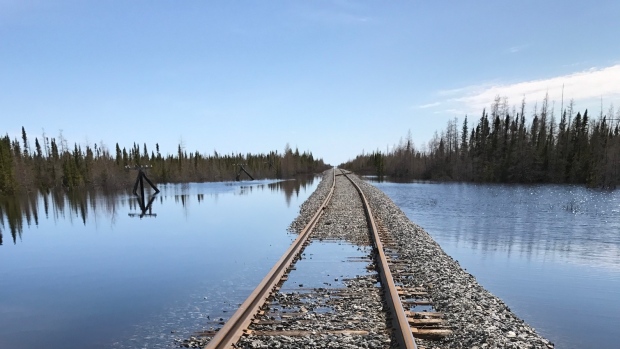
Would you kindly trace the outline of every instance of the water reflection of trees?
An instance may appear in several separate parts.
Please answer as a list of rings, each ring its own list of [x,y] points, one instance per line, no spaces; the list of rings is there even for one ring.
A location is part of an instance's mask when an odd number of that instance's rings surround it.
[[[157,214],[152,212],[152,205],[157,197],[157,193],[150,196],[147,200],[144,196],[138,195],[135,196],[135,200],[133,201],[130,200],[130,207],[133,207],[135,210],[135,206],[132,206],[132,202],[137,204],[139,208],[140,213],[131,212],[127,215],[130,217],[138,217],[141,219],[145,217],[157,217]]]
[[[291,199],[294,193],[298,197],[301,189],[303,188],[305,190],[308,186],[312,186],[314,182],[317,177],[313,176],[301,176],[291,180],[286,180],[268,184],[269,189],[273,191],[283,191],[286,199],[287,207],[290,207]]]
[[[28,227],[32,225],[38,226],[41,206],[46,219],[60,220],[79,218],[85,226],[89,215],[97,211],[104,212],[114,220],[118,204],[118,193],[112,193],[92,190],[67,192],[60,190],[40,192],[31,192],[18,195],[0,197],[0,246],[4,241],[3,232],[9,231],[14,244],[21,239],[25,223]]]
[[[390,184],[379,187],[385,190],[413,221],[421,225],[439,242],[464,251],[472,250],[487,255],[499,253],[528,260],[561,260],[590,265],[598,264],[616,269],[620,268],[620,240],[618,219],[620,214],[615,208],[619,206],[620,196],[617,192],[601,191],[572,186],[542,185],[532,186],[448,184],[434,185],[422,185],[414,184],[398,185]]]
[[[285,194],[286,203],[289,208],[293,194],[298,197],[301,190],[313,185],[314,181],[319,177],[312,175],[306,175],[304,176],[299,176],[293,179],[280,181],[266,184],[258,184],[242,185],[237,195],[249,195],[256,191],[261,191],[267,188],[274,192],[281,192]]]
[[[214,201],[218,201],[218,196],[224,194],[247,195],[268,189],[274,192],[279,192],[284,194],[288,207],[294,194],[298,196],[301,190],[305,190],[314,184],[316,177],[312,176],[306,176],[295,179],[266,184],[260,183],[239,186],[240,190],[236,193],[233,189],[224,191],[218,190],[212,192],[208,190],[204,193],[190,193],[190,185],[176,185],[169,188],[162,193],[141,205],[140,200],[124,192],[93,190],[74,190],[70,192],[62,190],[55,190],[25,193],[20,195],[6,196],[0,196],[0,245],[4,244],[4,239],[9,232],[14,244],[21,239],[24,229],[32,225],[38,226],[41,219],[56,221],[66,220],[84,225],[95,217],[103,215],[114,223],[120,211],[125,214],[128,207],[131,215],[135,215],[144,217],[146,212],[150,212],[153,203],[163,204],[164,201],[173,200],[175,204],[180,205],[186,210],[192,200],[202,203],[207,197],[211,197]]]

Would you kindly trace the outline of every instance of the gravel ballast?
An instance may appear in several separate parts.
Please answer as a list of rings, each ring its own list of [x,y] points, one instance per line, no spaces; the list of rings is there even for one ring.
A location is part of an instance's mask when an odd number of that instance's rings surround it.
[[[258,319],[250,328],[252,335],[242,337],[237,347],[244,348],[390,348],[392,341],[387,318],[383,310],[381,290],[378,286],[378,274],[372,269],[370,240],[366,218],[363,212],[362,203],[355,189],[345,177],[337,175],[335,191],[331,200],[310,236],[311,243],[341,243],[345,242],[364,248],[368,262],[364,263],[355,262],[359,269],[356,277],[344,280],[337,286],[331,287],[332,282],[339,279],[328,274],[320,275],[329,286],[298,291],[294,288],[303,288],[303,284],[292,285],[286,282],[282,285],[282,290],[276,293],[265,314]],[[293,231],[299,232],[320,206],[329,191],[332,181],[331,171],[324,176],[316,191],[301,207],[301,215],[290,225]],[[298,264],[305,262],[303,257]],[[297,271],[293,269],[291,276]],[[272,334],[265,337],[264,333]]]
[[[371,251],[367,222],[361,210],[361,202],[354,188],[344,176],[338,175],[336,189],[332,201],[325,210],[311,237],[311,241],[343,241],[358,246],[361,251],[367,252],[368,263],[359,263],[364,271],[356,277],[342,281],[340,286],[306,289],[300,283],[295,291],[285,282],[281,291],[275,294],[266,312],[251,327],[252,335],[242,337],[237,347],[250,348],[393,348],[396,344],[389,331],[390,322],[386,316],[377,274],[370,259]],[[371,206],[375,219],[387,229],[392,241],[391,247],[397,254],[399,272],[407,277],[402,283],[403,287],[424,288],[431,298],[433,311],[441,312],[452,334],[439,340],[415,339],[419,348],[554,348],[553,344],[536,333],[534,329],[516,316],[505,303],[485,289],[451,257],[446,254],[427,232],[409,220],[396,204],[383,192],[354,175],[349,175],[362,189]],[[299,233],[321,205],[332,185],[332,170],[327,170],[315,191],[300,207],[300,214],[290,225],[290,231]],[[209,340],[205,338],[193,338],[180,344],[189,347],[201,347]]]
[[[503,301],[482,287],[473,276],[461,268],[458,262],[445,253],[426,231],[412,222],[390,198],[380,190],[355,176],[351,176],[362,189],[368,200],[374,214],[389,231],[400,247],[400,259],[406,261],[405,270],[412,273],[411,286],[424,286],[431,295],[435,310],[443,313],[454,334],[440,341],[424,343],[429,347],[446,348],[554,348],[553,344],[541,336],[530,326],[515,315]]]

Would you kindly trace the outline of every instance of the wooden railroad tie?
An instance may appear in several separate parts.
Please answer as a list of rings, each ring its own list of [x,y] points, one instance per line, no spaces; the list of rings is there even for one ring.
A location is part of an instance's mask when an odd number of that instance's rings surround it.
[[[437,340],[443,338],[452,334],[452,330],[445,328],[434,328],[430,329],[424,328],[411,328],[414,337],[424,339]]]
[[[443,314],[436,312],[417,312],[405,311],[414,337],[423,339],[436,340],[453,334],[450,328],[444,325]]]
[[[300,337],[316,335],[331,334],[339,335],[340,334],[353,336],[354,335],[361,336],[370,334],[368,330],[360,330],[347,329],[343,330],[321,330],[317,331],[299,330],[281,330],[269,331],[247,330],[243,332],[248,335],[259,336],[281,336]]]

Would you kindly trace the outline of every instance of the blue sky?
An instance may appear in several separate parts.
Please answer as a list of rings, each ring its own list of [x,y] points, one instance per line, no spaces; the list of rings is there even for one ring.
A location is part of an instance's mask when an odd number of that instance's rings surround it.
[[[525,95],[529,112],[548,92],[558,115],[563,84],[565,100],[573,98],[577,109],[599,115],[602,96],[605,114],[611,104],[620,107],[619,1],[380,1],[74,1],[0,0],[0,132],[19,138],[22,125],[31,139],[44,133],[53,138],[61,134],[71,143],[131,146],[135,141],[152,149],[157,141],[163,152],[175,152],[180,142],[187,151],[234,153],[282,151],[287,143],[336,165],[362,152],[391,147],[410,130],[416,146],[420,148],[451,119],[478,118],[498,94],[517,106]]]

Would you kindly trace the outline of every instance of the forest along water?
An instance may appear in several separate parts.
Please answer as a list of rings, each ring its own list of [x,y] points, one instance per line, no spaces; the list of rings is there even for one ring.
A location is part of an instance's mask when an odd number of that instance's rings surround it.
[[[394,183],[373,181],[374,185],[385,192],[405,213],[412,221],[421,226],[455,259],[486,288],[501,298],[519,316],[556,344],[556,348],[618,348],[618,327],[620,316],[620,191],[603,191],[563,185],[484,185],[470,184]]]
[[[195,332],[215,326],[228,317],[256,286],[297,235],[287,234],[287,227],[298,214],[299,207],[316,188],[319,178],[309,178],[304,180],[276,182],[265,181],[162,185],[149,210],[142,211],[135,196],[128,194],[110,194],[87,192],[32,194],[17,198],[0,198],[0,348],[171,348],[175,340],[187,338]]]

